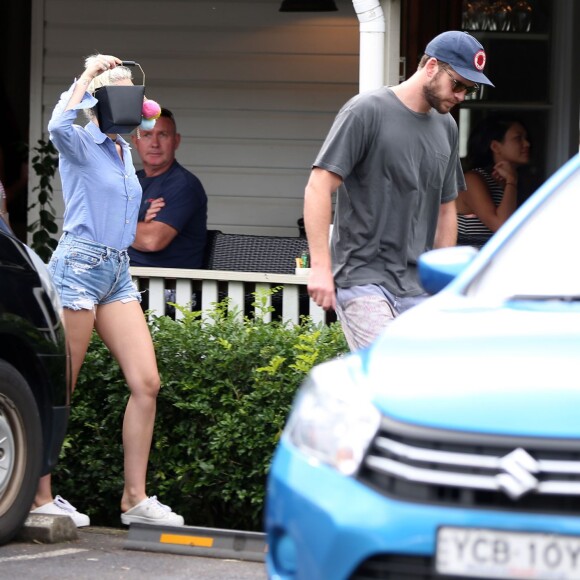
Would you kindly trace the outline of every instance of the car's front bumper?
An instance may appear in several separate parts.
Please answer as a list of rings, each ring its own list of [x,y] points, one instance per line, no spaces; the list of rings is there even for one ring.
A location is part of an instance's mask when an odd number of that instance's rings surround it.
[[[437,529],[440,525],[580,535],[580,517],[535,514],[501,511],[466,509],[397,501],[381,495],[349,477],[344,476],[332,469],[309,460],[286,440],[282,440],[277,449],[269,476],[266,512],[266,528],[268,539],[267,569],[270,578],[278,580],[337,580],[350,578],[359,565],[374,556],[391,554],[430,557],[434,554]]]

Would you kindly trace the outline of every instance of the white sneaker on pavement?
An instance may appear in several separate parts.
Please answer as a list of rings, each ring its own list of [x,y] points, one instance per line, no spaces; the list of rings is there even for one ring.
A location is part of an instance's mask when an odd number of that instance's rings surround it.
[[[85,514],[80,513],[77,509],[59,495],[57,495],[52,502],[43,505],[31,511],[30,514],[53,515],[62,515],[70,517],[77,527],[84,527],[90,525],[90,518]]]
[[[163,504],[157,500],[156,496],[152,496],[143,500],[138,504],[125,512],[121,514],[121,520],[123,524],[128,525],[136,523],[155,525],[184,526],[184,517],[173,512],[170,507]]]

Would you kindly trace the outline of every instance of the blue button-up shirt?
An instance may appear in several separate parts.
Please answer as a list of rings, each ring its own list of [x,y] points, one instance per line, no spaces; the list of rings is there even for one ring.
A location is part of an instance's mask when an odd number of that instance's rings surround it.
[[[134,167],[129,144],[119,135],[116,140],[123,150],[123,161],[118,154],[114,142],[91,121],[84,127],[74,124],[78,110],[94,107],[98,101],[87,92],[75,109],[65,110],[74,89],[75,83],[62,95],[54,110],[48,125],[49,136],[59,153],[59,168],[65,205],[63,231],[119,250],[126,249],[134,240],[142,192]]]

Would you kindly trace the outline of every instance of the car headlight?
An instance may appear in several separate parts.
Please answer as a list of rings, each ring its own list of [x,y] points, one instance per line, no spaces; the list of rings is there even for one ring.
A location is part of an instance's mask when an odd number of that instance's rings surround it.
[[[321,462],[333,467],[345,475],[351,475],[358,470],[368,446],[379,427],[380,413],[372,403],[372,392],[365,386],[360,369],[360,359],[354,355],[317,366],[310,373],[299,393],[285,430],[285,436],[310,459]]]

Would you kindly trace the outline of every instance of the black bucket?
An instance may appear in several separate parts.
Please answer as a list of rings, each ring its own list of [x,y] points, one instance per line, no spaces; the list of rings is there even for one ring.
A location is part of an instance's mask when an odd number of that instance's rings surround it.
[[[111,85],[100,87],[95,90],[95,97],[98,101],[96,108],[99,127],[103,133],[117,133],[124,134],[129,133],[141,124],[142,118],[142,111],[145,93],[145,76],[142,69],[143,77],[143,84],[130,86],[120,85]],[[133,61],[122,61],[124,66],[141,66]]]

